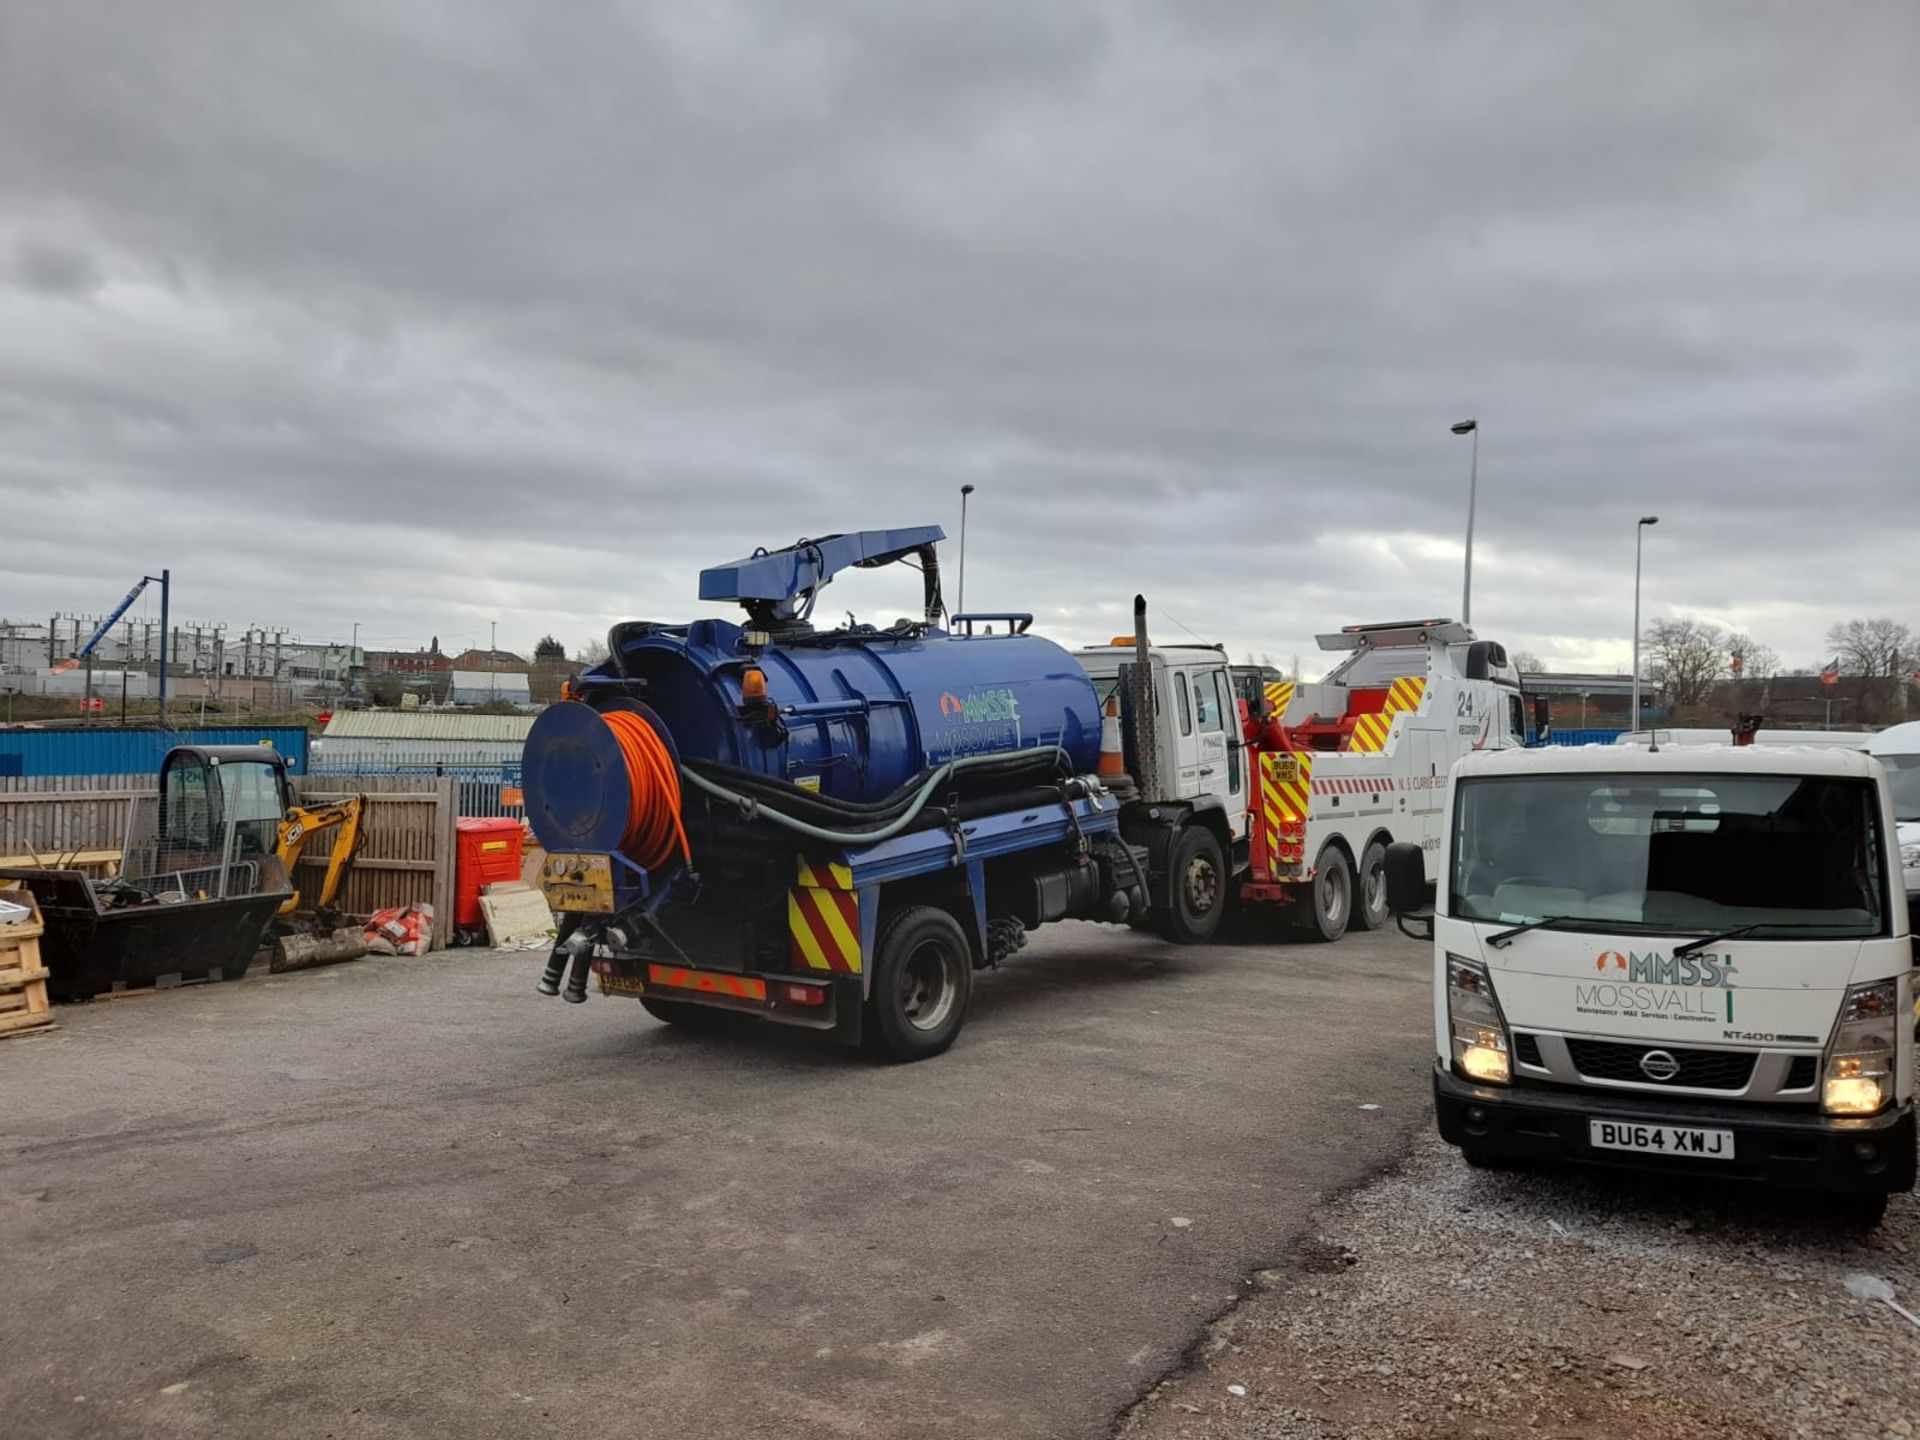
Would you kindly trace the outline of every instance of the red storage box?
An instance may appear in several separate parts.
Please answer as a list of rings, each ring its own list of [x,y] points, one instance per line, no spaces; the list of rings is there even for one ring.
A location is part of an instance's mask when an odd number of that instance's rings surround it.
[[[526,826],[522,820],[507,818],[463,818],[456,821],[457,842],[454,925],[461,930],[485,926],[479,902],[482,885],[521,879]]]

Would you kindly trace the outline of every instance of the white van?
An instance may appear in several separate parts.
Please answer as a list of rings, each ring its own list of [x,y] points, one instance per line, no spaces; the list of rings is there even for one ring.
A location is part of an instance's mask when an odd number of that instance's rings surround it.
[[[1920,720],[1891,727],[1873,736],[1865,750],[1874,756],[1886,771],[1891,791],[1904,873],[1904,886],[1912,902],[1920,902]]]
[[[1424,908],[1417,855],[1395,848],[1387,860],[1393,907],[1430,922],[1435,962],[1435,1101],[1441,1134],[1473,1164],[1537,1158],[1746,1178],[1851,1196],[1847,1207],[1877,1217],[1887,1195],[1914,1185],[1913,949],[1894,836],[1894,803],[1880,764],[1857,752],[1722,746],[1657,749],[1593,747],[1471,755],[1455,766],[1433,906]]]

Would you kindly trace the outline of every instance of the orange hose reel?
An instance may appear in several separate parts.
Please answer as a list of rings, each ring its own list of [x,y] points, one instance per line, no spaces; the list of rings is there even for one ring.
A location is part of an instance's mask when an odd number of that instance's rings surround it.
[[[658,869],[673,860],[676,851],[690,862],[690,849],[681,817],[681,790],[677,767],[662,738],[640,715],[625,711],[606,711],[601,716],[614,735],[626,765],[631,805],[622,849],[647,870]]]

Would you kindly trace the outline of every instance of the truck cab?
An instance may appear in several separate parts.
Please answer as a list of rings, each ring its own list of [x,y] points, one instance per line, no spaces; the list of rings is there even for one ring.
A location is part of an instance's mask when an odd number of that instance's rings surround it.
[[[1435,1100],[1440,1133],[1473,1163],[1549,1160],[1754,1180],[1852,1197],[1846,1203],[1876,1217],[1889,1193],[1911,1188],[1916,1170],[1913,1095],[1913,958],[1891,790],[1878,763],[1852,752],[1722,746],[1655,749],[1592,747],[1469,755],[1454,768],[1430,909],[1419,851],[1395,845],[1387,858],[1390,903],[1430,926],[1434,956]]]
[[[1223,647],[1204,645],[1149,645],[1145,639],[1144,601],[1136,600],[1137,637],[1077,652],[1075,658],[1093,683],[1101,708],[1122,740],[1122,763],[1132,789],[1119,819],[1126,841],[1146,851],[1154,902],[1150,922],[1162,936],[1177,943],[1197,943],[1211,938],[1250,859],[1254,754],[1245,736],[1235,678]],[[1144,654],[1148,679],[1144,690],[1134,680]],[[1151,697],[1142,714],[1141,695]]]
[[[1247,834],[1249,785],[1235,679],[1224,652],[1213,646],[1153,646],[1149,652],[1155,713],[1152,718],[1160,755],[1165,758],[1170,798],[1218,815],[1228,843],[1244,843]],[[1077,652],[1076,657],[1092,679],[1103,710],[1113,701],[1127,707],[1121,684],[1121,668],[1135,664],[1135,648],[1116,645]]]
[[[1871,737],[1865,746],[1866,752],[1874,757],[1886,772],[1892,797],[1903,871],[1903,885],[1911,906],[1920,906],[1920,720],[1893,726]]]

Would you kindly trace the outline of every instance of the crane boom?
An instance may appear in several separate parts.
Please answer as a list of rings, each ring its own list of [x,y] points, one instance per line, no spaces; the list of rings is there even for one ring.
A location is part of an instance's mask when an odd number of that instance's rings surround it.
[[[149,582],[150,577],[142,577],[117,606],[101,623],[82,646],[70,657],[52,667],[55,672],[64,672],[74,668],[88,657],[109,632],[114,624],[131,608],[143,592]]]

